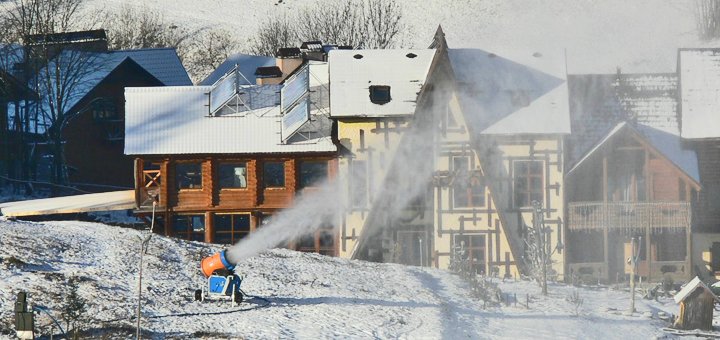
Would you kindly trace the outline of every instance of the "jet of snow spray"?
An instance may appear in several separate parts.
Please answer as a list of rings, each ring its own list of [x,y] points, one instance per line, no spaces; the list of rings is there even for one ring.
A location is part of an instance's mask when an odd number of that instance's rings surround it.
[[[345,195],[342,194],[337,181],[330,180],[325,182],[318,190],[307,192],[297,198],[293,207],[273,215],[272,222],[244,238],[226,251],[225,256],[230,263],[238,263],[242,260],[256,255],[261,252],[313,232],[321,227],[330,225],[338,219],[339,215],[345,208]]]

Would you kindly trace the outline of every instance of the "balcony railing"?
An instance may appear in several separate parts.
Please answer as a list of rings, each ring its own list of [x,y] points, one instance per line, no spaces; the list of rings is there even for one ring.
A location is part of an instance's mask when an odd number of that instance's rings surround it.
[[[570,230],[593,230],[607,228],[612,231],[630,231],[649,228],[653,231],[672,229],[682,230],[691,228],[691,207],[689,202],[573,202],[568,204],[568,226]]]

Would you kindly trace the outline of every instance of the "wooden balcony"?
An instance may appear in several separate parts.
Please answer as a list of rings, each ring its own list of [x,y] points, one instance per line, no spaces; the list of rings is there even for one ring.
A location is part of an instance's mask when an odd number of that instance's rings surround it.
[[[634,230],[640,231],[648,228],[653,231],[660,231],[657,229],[674,229],[678,231],[691,229],[691,207],[689,202],[573,202],[568,204],[568,228],[572,231],[607,229],[611,231],[623,231],[630,232]]]

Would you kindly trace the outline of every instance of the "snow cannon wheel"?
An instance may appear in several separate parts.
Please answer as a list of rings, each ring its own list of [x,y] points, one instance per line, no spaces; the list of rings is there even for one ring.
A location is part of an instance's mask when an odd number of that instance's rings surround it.
[[[194,300],[197,301],[202,301],[202,290],[200,289],[196,289],[194,293]]]

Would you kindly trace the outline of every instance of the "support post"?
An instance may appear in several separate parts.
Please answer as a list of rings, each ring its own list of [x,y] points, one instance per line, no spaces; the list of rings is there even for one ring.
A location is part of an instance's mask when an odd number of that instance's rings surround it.
[[[602,168],[603,172],[603,186],[602,190],[603,194],[603,211],[602,215],[604,258],[604,263],[607,267],[606,274],[608,281],[610,277],[609,268],[609,244],[608,215],[608,171],[607,156],[605,152],[603,155],[603,164]]]

